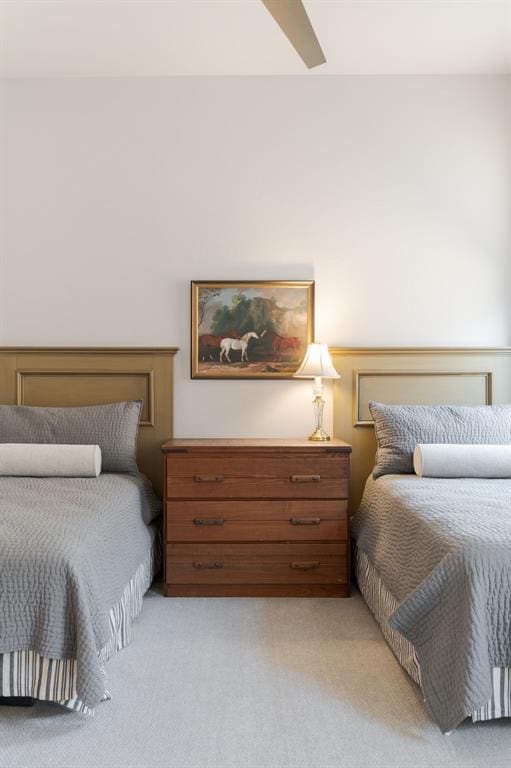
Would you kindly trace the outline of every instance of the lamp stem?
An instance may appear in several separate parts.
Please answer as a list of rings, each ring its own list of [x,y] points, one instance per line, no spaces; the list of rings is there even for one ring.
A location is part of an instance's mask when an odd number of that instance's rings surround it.
[[[321,377],[314,377],[313,391],[314,395],[313,405],[315,418],[315,431],[310,435],[309,440],[316,441],[325,441],[330,440],[330,437],[323,428],[323,416],[325,401],[323,397],[323,386]]]

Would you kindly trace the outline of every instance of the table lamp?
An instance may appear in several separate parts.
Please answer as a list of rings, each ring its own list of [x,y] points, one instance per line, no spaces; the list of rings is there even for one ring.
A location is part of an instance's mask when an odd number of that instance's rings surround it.
[[[313,388],[314,398],[313,403],[315,419],[315,431],[310,435],[309,440],[316,441],[329,441],[330,437],[323,428],[323,413],[325,402],[323,395],[323,389],[322,378],[328,378],[329,379],[340,378],[340,376],[334,367],[329,353],[327,344],[315,342],[308,345],[308,347],[301,365],[293,375],[296,378],[314,378],[314,383]]]

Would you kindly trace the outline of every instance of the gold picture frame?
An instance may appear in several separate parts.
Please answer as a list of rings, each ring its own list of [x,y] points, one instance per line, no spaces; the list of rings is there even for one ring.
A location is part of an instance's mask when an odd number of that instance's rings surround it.
[[[191,378],[202,379],[290,379],[298,368],[308,345],[314,340],[314,281],[257,280],[253,281],[191,281]]]

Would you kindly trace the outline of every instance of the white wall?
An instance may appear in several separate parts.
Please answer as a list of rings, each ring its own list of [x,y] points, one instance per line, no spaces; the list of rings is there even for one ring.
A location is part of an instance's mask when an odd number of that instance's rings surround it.
[[[2,85],[2,104],[5,121],[2,261],[0,265],[0,344],[15,345],[180,345],[176,375],[176,436],[306,435],[311,425],[309,382],[209,382],[189,380],[189,280],[194,279],[316,279],[316,337],[335,345],[503,345],[511,343],[511,77],[403,77],[229,78],[14,81]]]

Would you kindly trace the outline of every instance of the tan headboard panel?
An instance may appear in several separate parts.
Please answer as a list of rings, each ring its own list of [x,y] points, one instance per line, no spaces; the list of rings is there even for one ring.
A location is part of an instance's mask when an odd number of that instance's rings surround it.
[[[356,510],[361,498],[365,481],[373,466],[376,447],[372,422],[368,408],[369,399],[391,404],[443,404],[473,405],[511,402],[511,348],[362,348],[356,349],[330,348],[334,363],[342,378],[334,382],[334,436],[353,444],[351,489],[352,509]]]
[[[138,443],[138,463],[141,470],[150,477],[157,491],[161,494],[161,444],[173,435],[173,360],[178,348],[26,348],[0,347],[0,403],[7,404],[49,406],[80,406],[141,399],[143,406]]]

